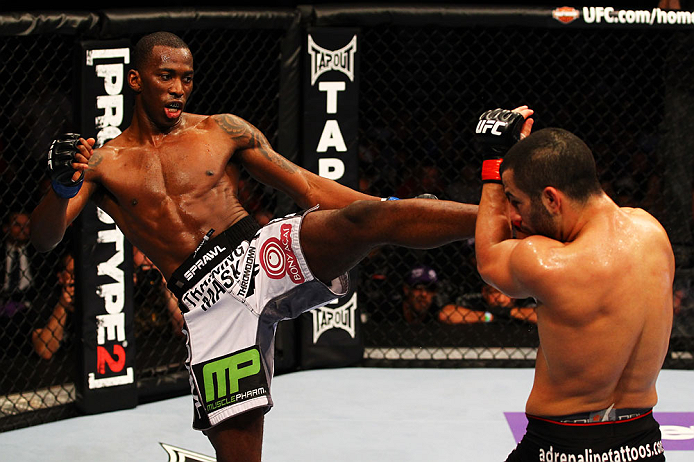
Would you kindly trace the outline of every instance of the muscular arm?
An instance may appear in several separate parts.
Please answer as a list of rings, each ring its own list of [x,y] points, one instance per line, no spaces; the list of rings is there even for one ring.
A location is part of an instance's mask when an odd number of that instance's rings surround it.
[[[300,207],[305,208],[320,204],[322,209],[333,209],[343,207],[357,200],[380,200],[380,198],[364,194],[342,185],[334,181],[319,176],[291,162],[273,150],[267,139],[259,130],[243,119],[229,114],[214,116],[215,122],[233,139],[239,148],[232,159],[242,164],[256,180],[279,190],[289,195]]]
[[[482,191],[475,231],[475,247],[478,270],[483,280],[507,295],[514,298],[526,298],[532,295],[518,278],[527,270],[526,266],[529,262],[523,251],[529,241],[513,239],[512,231],[507,214],[508,202],[502,185],[494,182],[485,182]],[[530,116],[535,112],[524,105],[513,109],[525,118],[519,135],[522,140],[531,133],[534,121]],[[505,149],[511,147],[504,145]],[[525,279],[531,281],[531,277]]]
[[[520,240],[512,239],[512,231],[506,214],[507,200],[501,185],[493,183],[488,183],[483,186],[476,225],[475,234],[475,248],[478,271],[484,281],[500,290],[508,295],[520,298],[516,294],[523,290],[515,280],[511,266],[511,257]]]
[[[56,247],[62,239],[67,228],[79,214],[97,188],[97,184],[91,180],[91,174],[87,173],[81,189],[75,197],[69,199],[59,198],[51,188],[31,214],[31,232],[30,240],[39,252],[46,252]],[[95,139],[91,138],[83,142],[80,148],[81,154],[77,156],[78,162],[73,164],[77,172],[98,164],[100,158],[98,154],[93,156],[92,147]],[[75,177],[80,176],[76,172]]]
[[[514,239],[506,213],[506,199],[502,185],[491,183],[483,185],[475,232],[475,247],[478,271],[483,280],[512,298],[542,297],[543,282],[551,278],[552,273],[557,266],[556,260],[553,256],[555,250],[564,245],[557,241],[540,235],[534,235],[521,239]]]

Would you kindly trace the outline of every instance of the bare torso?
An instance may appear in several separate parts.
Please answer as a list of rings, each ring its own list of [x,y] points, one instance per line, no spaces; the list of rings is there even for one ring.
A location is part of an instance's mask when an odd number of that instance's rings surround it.
[[[173,131],[152,140],[138,139],[136,131],[129,129],[94,153],[86,178],[100,186],[92,196],[96,203],[113,218],[129,240],[146,254],[167,278],[195,249],[210,229],[221,232],[247,214],[237,199],[239,166],[230,161],[239,143],[228,132],[220,127],[219,118],[190,114],[185,114],[180,125]]]
[[[535,289],[541,305],[537,311],[540,346],[536,362],[535,380],[525,411],[532,415],[555,416],[604,409],[614,404],[615,408],[649,408],[657,403],[655,383],[667,350],[672,320],[672,286],[674,271],[674,257],[665,232],[655,219],[641,210],[617,208],[594,218],[581,232],[577,239],[547,254],[541,264],[546,270],[546,277]]]

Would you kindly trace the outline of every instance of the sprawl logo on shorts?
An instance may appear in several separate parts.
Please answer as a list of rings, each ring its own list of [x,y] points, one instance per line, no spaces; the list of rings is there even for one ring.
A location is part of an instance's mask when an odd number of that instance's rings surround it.
[[[286,274],[296,284],[304,283],[305,279],[298,262],[295,254],[292,248],[292,239],[291,237],[292,225],[288,224],[282,224],[280,228],[280,238],[271,237],[264,242],[261,247],[259,256],[261,265],[268,276],[273,279],[282,279]]]
[[[311,61],[311,85],[314,85],[319,76],[328,71],[332,70],[340,72],[344,74],[352,81],[354,81],[354,65],[355,61],[354,57],[357,50],[357,36],[355,35],[347,45],[337,50],[329,50],[321,47],[315,43],[311,35],[308,35],[308,51]]]
[[[203,404],[208,413],[216,411],[226,407],[244,402],[256,397],[267,396],[268,390],[266,376],[258,345],[243,350],[192,366],[193,372],[196,379]]]
[[[190,289],[182,296],[182,300],[189,309],[199,308],[206,311],[225,293],[232,293],[244,300],[255,293],[255,276],[260,271],[255,265],[255,247],[249,247],[249,242],[244,242],[229,255],[218,263],[209,273],[205,275]]]
[[[216,257],[222,252],[226,250],[226,247],[221,247],[217,244],[214,248],[206,252],[202,256],[202,257],[195,261],[194,265],[190,268],[184,273],[184,277],[189,281],[194,277],[196,271],[201,269]]]

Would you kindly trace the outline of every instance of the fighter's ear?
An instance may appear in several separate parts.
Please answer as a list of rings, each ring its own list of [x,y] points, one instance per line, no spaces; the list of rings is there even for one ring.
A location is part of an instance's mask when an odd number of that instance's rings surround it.
[[[543,204],[549,213],[553,215],[556,215],[560,213],[562,204],[563,196],[560,191],[553,187],[549,186],[544,188],[541,195],[541,199]]]
[[[127,76],[128,84],[131,89],[137,93],[141,92],[141,83],[139,71],[134,69],[130,69]]]

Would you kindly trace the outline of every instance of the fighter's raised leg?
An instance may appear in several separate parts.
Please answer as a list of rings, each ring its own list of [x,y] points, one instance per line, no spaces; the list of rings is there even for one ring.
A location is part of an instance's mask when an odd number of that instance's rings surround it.
[[[428,249],[473,236],[477,213],[477,206],[449,201],[444,201],[425,199],[408,199],[393,201],[358,201],[341,209],[310,212],[306,215],[303,222],[300,235],[302,248],[308,264],[315,276],[326,283],[355,267],[373,248],[383,245],[396,245],[411,248]]]

